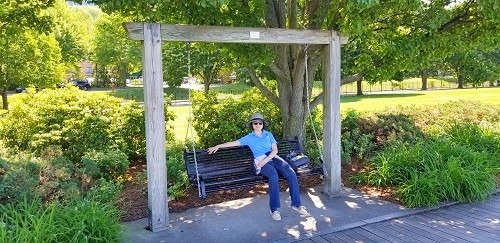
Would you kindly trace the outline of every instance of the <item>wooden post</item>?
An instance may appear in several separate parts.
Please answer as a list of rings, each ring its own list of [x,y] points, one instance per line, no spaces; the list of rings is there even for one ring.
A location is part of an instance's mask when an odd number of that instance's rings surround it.
[[[156,232],[161,231],[166,229],[169,221],[167,201],[166,155],[165,148],[165,129],[164,106],[163,81],[162,72],[161,35],[160,23],[144,23],[144,41],[143,64],[144,95],[145,107],[146,141],[147,174],[148,190],[149,226],[151,231]]]
[[[324,167],[325,173],[325,182],[323,192],[328,195],[334,196],[340,193],[341,187],[341,128],[340,99],[341,75],[340,73],[341,59],[340,53],[341,39],[337,32],[332,31],[331,43],[325,47],[325,57],[324,73],[325,81],[323,107],[323,130]]]

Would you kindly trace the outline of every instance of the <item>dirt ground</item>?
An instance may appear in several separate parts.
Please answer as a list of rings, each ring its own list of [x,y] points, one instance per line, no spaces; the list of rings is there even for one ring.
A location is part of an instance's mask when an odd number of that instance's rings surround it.
[[[126,181],[124,185],[118,201],[118,206],[122,212],[122,221],[126,222],[148,217],[148,210],[147,187],[145,176],[145,164],[140,164],[131,166],[125,177]],[[188,209],[243,198],[252,197],[259,195],[266,194],[267,190],[267,184],[263,183],[249,188],[228,190],[209,193],[206,199],[199,198],[197,188],[190,187],[184,196],[168,202],[169,212],[181,212]],[[393,191],[389,189],[381,189],[365,186],[361,187],[355,184],[351,183],[347,180],[350,176],[364,169],[363,163],[355,162],[350,165],[342,167],[342,181],[344,186],[357,189],[369,195],[378,196],[383,199],[396,203],[399,203],[396,197],[393,196]],[[299,182],[301,190],[317,186],[322,184],[323,180],[320,175],[315,176],[301,177]],[[281,185],[282,192],[287,189],[286,182],[283,181]]]

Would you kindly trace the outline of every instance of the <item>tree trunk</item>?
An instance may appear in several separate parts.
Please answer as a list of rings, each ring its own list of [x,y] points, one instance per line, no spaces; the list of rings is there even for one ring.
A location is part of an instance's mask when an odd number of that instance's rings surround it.
[[[360,96],[364,95],[363,94],[362,87],[362,81],[361,79],[356,82],[357,84],[357,94],[355,95]]]
[[[3,106],[2,106],[4,110],[7,110],[8,108],[7,94],[7,90],[5,89],[0,92],[0,93],[2,97],[2,100]]]
[[[205,72],[203,76],[204,84],[204,90],[205,94],[208,94],[210,87],[210,83],[211,79],[210,74]]]
[[[463,89],[464,87],[464,81],[462,75],[458,74],[457,77],[458,87],[456,88],[460,89]]]
[[[421,90],[427,90],[427,77],[428,79],[427,71],[423,69],[421,71],[421,75],[422,85]]]

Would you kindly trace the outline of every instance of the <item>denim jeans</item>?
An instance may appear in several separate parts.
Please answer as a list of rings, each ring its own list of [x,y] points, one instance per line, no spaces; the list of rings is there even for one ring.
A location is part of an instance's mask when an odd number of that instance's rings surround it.
[[[300,195],[298,181],[297,177],[294,171],[288,163],[279,157],[275,157],[261,168],[261,174],[265,176],[269,179],[268,184],[269,184],[268,193],[270,198],[269,205],[272,213],[280,207],[279,184],[279,174],[283,175],[286,179],[288,184],[291,198],[291,206],[301,206]]]

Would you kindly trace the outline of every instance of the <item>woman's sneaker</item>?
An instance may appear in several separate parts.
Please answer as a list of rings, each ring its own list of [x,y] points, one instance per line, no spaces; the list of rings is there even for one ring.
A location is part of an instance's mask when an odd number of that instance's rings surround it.
[[[292,210],[293,209],[298,212],[302,215],[309,215],[309,213],[307,211],[305,206],[301,206],[295,207],[297,206],[292,206]]]
[[[275,210],[275,211],[271,213],[271,215],[272,219],[276,221],[280,221],[281,219],[281,218],[280,214],[278,210]]]

